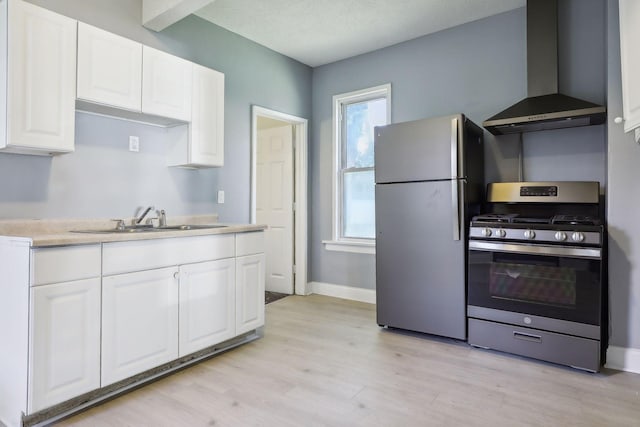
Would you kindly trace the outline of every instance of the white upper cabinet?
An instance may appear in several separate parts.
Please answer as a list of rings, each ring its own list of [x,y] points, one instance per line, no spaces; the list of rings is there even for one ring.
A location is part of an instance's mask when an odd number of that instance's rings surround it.
[[[143,50],[142,104],[143,113],[173,118],[187,122],[191,120],[192,88],[192,63],[183,59],[144,45]]]
[[[640,4],[637,0],[619,0],[620,32],[621,61],[622,81],[623,114],[625,119],[624,126],[625,133],[640,126],[640,55],[638,55],[638,48],[640,41]]]
[[[171,149],[168,162],[170,166],[175,166],[195,168],[210,167],[220,167],[224,165],[224,74],[219,72],[193,63],[192,97],[192,116],[190,126],[171,130]]]
[[[77,21],[20,0],[0,2],[1,53],[0,66],[0,104],[0,130],[6,128],[6,134],[0,137],[0,148],[6,152],[44,155],[70,152],[74,150],[76,73],[76,43]]]
[[[81,111],[117,117],[163,126],[175,126],[191,120],[192,63],[188,61],[92,26],[79,22],[78,35],[78,75],[76,108]]]
[[[77,99],[84,100],[139,112],[141,111],[142,81],[142,44],[80,22],[78,28]]]
[[[194,64],[192,97],[193,101],[192,119],[190,133],[190,152],[191,158],[189,163],[210,166],[223,166],[224,162],[224,74],[214,70]]]
[[[43,155],[66,153],[74,150],[76,110],[163,126],[178,128],[169,155],[169,165],[197,168],[224,166],[224,74],[81,22],[74,20],[21,0],[0,0],[0,152]]]

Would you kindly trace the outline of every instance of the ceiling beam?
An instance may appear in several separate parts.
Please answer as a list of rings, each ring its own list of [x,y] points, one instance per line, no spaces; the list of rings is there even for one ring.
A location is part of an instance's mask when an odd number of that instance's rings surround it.
[[[142,17],[142,25],[147,28],[159,32],[171,25],[211,3],[216,0],[143,0]]]

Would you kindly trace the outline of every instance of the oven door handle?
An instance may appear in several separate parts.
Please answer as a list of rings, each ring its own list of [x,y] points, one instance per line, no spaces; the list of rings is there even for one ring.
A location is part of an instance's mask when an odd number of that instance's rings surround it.
[[[576,258],[593,259],[601,259],[601,248],[595,248],[569,247],[561,246],[539,245],[528,245],[513,243],[499,243],[479,241],[469,241],[469,249],[478,251],[493,252],[516,253],[523,254],[549,256],[560,256]]]

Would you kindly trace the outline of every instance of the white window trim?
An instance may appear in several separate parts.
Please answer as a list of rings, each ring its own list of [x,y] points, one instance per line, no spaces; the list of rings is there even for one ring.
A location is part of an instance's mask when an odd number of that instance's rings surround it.
[[[341,165],[341,151],[339,144],[342,130],[340,124],[340,116],[343,104],[361,101],[376,97],[387,97],[387,122],[391,124],[391,84],[387,83],[382,85],[332,96],[333,98],[333,113],[332,117],[333,127],[333,152],[332,197],[332,239],[323,241],[326,250],[356,253],[375,254],[375,239],[366,239],[340,238],[341,221],[340,214],[340,208],[342,192],[339,188],[338,176]]]

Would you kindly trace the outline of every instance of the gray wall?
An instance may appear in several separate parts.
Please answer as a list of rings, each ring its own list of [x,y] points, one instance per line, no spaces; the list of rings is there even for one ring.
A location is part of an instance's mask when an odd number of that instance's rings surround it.
[[[622,117],[622,92],[621,81],[618,0],[608,0],[608,168],[608,219],[609,241],[609,275],[611,332],[610,345],[640,349],[640,266],[637,261],[640,257],[640,224],[637,219],[640,208],[640,199],[638,189],[640,178],[640,145],[634,142],[632,134],[625,134],[622,125],[614,124],[614,117]]]
[[[177,214],[219,213],[221,221],[248,222],[250,197],[250,106],[254,104],[306,118],[311,116],[311,68],[194,16],[190,16],[160,33],[150,31],[141,26],[141,0],[30,0],[36,4],[225,73],[225,164],[224,168],[195,171],[165,167],[167,136],[163,129],[115,119],[76,114],[76,153],[51,158],[5,154],[0,155],[0,218],[124,217],[132,215],[137,205],[152,204],[167,210],[168,215]],[[140,136],[141,153],[128,153],[128,135]],[[225,189],[225,205],[216,204],[217,189]]]
[[[370,289],[375,288],[374,256],[326,251],[321,241],[332,238],[331,206],[332,192],[332,95],[390,82],[392,86],[392,123],[462,112],[478,123],[525,97],[526,93],[525,10],[521,8],[367,54],[319,67],[313,73],[313,101],[311,161],[312,207],[310,250],[311,254],[311,280]],[[559,21],[560,91],[604,105],[606,99],[605,54],[605,0],[561,0],[559,7]],[[605,183],[606,175],[605,125],[586,128],[541,132],[524,136],[524,178],[530,180],[542,179],[595,180]],[[517,137],[506,136],[497,138],[486,134],[486,182],[518,179],[518,150]]]

